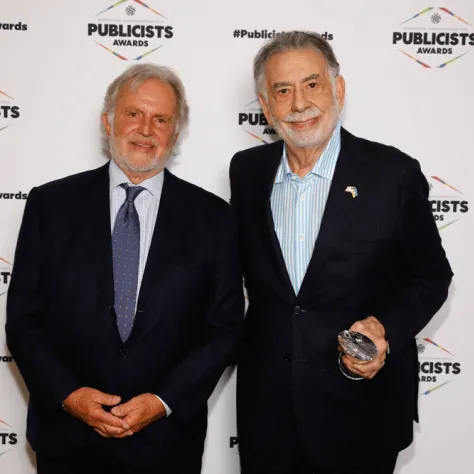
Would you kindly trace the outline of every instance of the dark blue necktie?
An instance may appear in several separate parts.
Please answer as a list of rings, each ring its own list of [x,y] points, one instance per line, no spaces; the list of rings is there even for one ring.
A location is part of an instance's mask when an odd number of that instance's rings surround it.
[[[126,190],[126,199],[120,208],[116,217],[112,238],[114,282],[115,311],[117,318],[117,324],[121,339],[124,343],[130,335],[134,323],[137,294],[140,247],[140,226],[138,214],[134,203],[135,199],[145,188],[138,186],[131,186],[127,184],[120,185]]]

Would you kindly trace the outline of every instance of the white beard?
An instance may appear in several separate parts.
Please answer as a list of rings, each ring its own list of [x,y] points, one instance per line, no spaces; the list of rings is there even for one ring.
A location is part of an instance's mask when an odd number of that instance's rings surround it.
[[[171,152],[169,149],[163,156],[159,157],[153,156],[152,160],[147,160],[146,163],[138,164],[134,163],[127,155],[126,153],[121,153],[117,148],[115,142],[115,136],[113,132],[113,127],[111,127],[110,133],[108,141],[111,156],[120,168],[129,170],[130,171],[138,173],[145,173],[153,171],[162,171],[167,165],[171,156]]]
[[[336,126],[339,119],[339,112],[337,102],[334,102],[327,114],[329,114],[329,121],[324,126],[320,125],[316,125],[313,129],[302,131],[297,131],[291,128],[287,123],[296,121],[305,120],[311,118],[315,118],[323,114],[317,107],[313,107],[301,113],[290,112],[282,121],[278,120],[270,113],[273,125],[278,134],[284,141],[288,141],[297,148],[317,148],[322,146],[329,140],[332,133]]]

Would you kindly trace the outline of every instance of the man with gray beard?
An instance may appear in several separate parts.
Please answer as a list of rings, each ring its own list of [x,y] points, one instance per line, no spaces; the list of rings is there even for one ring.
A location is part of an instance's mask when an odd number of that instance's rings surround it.
[[[34,188],[29,195],[19,236],[7,305],[7,342],[30,392],[27,437],[37,456],[38,474],[199,474],[200,470],[207,423],[207,402],[221,374],[234,357],[244,312],[241,274],[237,254],[237,238],[231,210],[223,200],[171,174],[165,167],[188,120],[188,107],[182,83],[174,72],[163,66],[144,64],[129,68],[111,83],[106,94],[102,117],[105,152],[112,160],[102,167]]]
[[[317,34],[297,31],[283,33],[263,46],[254,60],[254,74],[261,105],[269,124],[275,128],[282,140],[236,153],[230,166],[231,202],[238,220],[241,255],[249,301],[238,365],[237,386],[238,431],[242,474],[392,474],[399,451],[407,447],[413,439],[413,420],[417,420],[418,369],[415,337],[445,302],[452,276],[431,211],[427,184],[417,161],[396,149],[353,136],[340,125],[340,113],[344,104],[345,84],[331,46]],[[366,363],[339,352],[338,334],[347,328],[370,337],[377,347],[377,357]]]

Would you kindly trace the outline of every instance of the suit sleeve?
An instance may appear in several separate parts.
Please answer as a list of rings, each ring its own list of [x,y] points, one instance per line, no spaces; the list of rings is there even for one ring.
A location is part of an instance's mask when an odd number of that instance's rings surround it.
[[[238,204],[238,200],[236,190],[236,184],[238,172],[237,170],[239,153],[238,153],[232,158],[229,170],[229,174],[231,193],[231,207],[235,210]]]
[[[235,222],[227,205],[225,216],[218,221],[218,236],[215,240],[216,247],[211,291],[206,314],[207,335],[205,344],[192,351],[168,376],[157,392],[162,399],[166,401],[175,416],[185,422],[190,420],[204,408],[216,385],[225,369],[233,360],[235,350],[239,341],[244,317],[244,302],[241,271],[238,256]]]
[[[404,349],[426,325],[447,299],[448,291],[453,275],[452,271],[441,243],[441,239],[432,214],[431,205],[428,199],[429,191],[428,183],[422,173],[418,162],[414,159],[405,176],[401,194],[398,229],[406,282],[392,303],[381,310],[377,316],[385,328],[392,355]]]
[[[6,330],[7,344],[24,379],[33,401],[44,409],[60,409],[63,400],[81,385],[68,366],[64,363],[47,334],[44,295],[41,288],[42,262],[43,257],[41,240],[39,191],[34,187],[28,197],[18,238],[13,270],[7,298],[7,313]]]

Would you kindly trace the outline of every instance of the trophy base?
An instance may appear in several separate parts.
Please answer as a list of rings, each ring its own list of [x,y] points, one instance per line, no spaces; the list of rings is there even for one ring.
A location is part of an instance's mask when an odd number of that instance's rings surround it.
[[[357,381],[364,380],[364,378],[357,375],[349,371],[346,367],[342,361],[343,352],[342,354],[342,351],[339,355],[338,360],[338,365],[341,372],[348,379]]]

